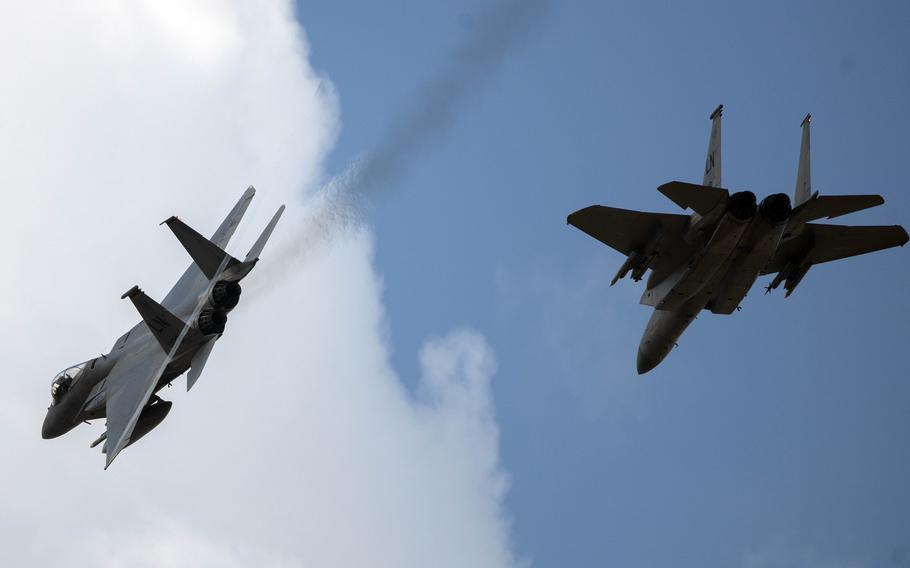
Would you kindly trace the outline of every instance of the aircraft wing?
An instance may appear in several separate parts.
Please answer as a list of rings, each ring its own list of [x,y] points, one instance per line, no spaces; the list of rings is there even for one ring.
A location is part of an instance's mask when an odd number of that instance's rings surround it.
[[[902,246],[908,242],[908,235],[902,226],[846,226],[808,223],[800,235],[781,244],[761,274],[769,274],[783,270],[790,262],[797,261],[818,264],[898,246]]]
[[[597,205],[593,205],[570,214],[567,219],[568,223],[623,254],[627,255],[646,246],[659,229],[664,239],[683,235],[689,222],[689,215],[641,212]]]
[[[105,470],[129,442],[131,434],[142,411],[152,394],[157,383],[160,378],[169,359],[169,354],[162,350],[157,342],[149,341],[142,347],[125,354],[118,360],[105,380],[107,425],[107,438],[105,444],[106,461]]]

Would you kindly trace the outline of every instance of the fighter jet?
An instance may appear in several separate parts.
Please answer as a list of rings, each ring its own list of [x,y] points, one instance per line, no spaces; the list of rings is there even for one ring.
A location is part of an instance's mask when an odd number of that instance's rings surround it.
[[[193,262],[160,304],[148,296],[137,285],[124,293],[121,299],[129,298],[143,320],[119,338],[108,353],[70,367],[59,373],[53,380],[51,388],[52,401],[43,424],[42,437],[48,439],[63,435],[84,422],[106,417],[106,430],[90,447],[104,443],[102,452],[106,454],[105,470],[123,449],[137,441],[162,422],[171,409],[172,403],[161,399],[155,393],[187,371],[187,390],[191,389],[198,379],[215,343],[224,332],[228,313],[238,305],[241,293],[240,281],[250,273],[284,210],[281,205],[242,262],[224,250],[255,194],[255,188],[249,187],[209,240],[174,216],[164,221],[192,258]]]
[[[663,361],[686,328],[704,308],[716,314],[731,314],[737,309],[759,275],[775,274],[765,293],[783,284],[788,298],[814,265],[906,244],[909,236],[902,226],[850,226],[812,223],[823,218],[832,218],[884,204],[880,195],[842,195],[822,196],[812,191],[810,177],[810,114],[802,122],[802,137],[794,201],[783,193],[771,194],[758,204],[752,191],[731,192],[721,187],[721,121],[723,105],[719,105],[709,117],[712,123],[702,186],[673,180],[657,189],[681,208],[693,210],[692,215],[642,212],[595,205],[570,213],[566,222],[627,256],[610,285],[630,274],[635,282],[651,271],[640,303],[655,308],[638,347],[637,373],[646,373]]]

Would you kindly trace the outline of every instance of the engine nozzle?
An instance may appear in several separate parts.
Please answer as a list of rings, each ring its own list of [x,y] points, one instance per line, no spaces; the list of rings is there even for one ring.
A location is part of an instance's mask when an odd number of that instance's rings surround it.
[[[197,323],[199,331],[205,335],[210,335],[223,333],[227,319],[226,312],[216,309],[203,309],[198,318]]]
[[[761,203],[759,209],[763,218],[774,225],[778,225],[788,220],[792,212],[791,202],[789,196],[783,193],[768,195]]]
[[[732,194],[729,198],[727,206],[728,212],[736,219],[742,221],[746,221],[752,218],[756,214],[757,208],[756,196],[750,191],[743,191]]]
[[[232,281],[220,280],[213,286],[211,295],[212,303],[215,307],[224,310],[231,310],[238,304],[241,293],[241,287],[238,282]]]

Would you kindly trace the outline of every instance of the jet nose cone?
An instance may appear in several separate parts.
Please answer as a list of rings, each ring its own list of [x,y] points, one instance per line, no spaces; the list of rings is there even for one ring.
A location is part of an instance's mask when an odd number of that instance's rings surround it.
[[[660,363],[660,358],[650,356],[649,354],[639,349],[637,356],[637,371],[639,375],[649,372]]]
[[[48,422],[50,422],[46,419],[43,424],[41,434],[43,439],[49,439],[53,438],[52,430]]]
[[[60,434],[57,430],[55,422],[52,418],[52,413],[48,412],[42,426],[42,430],[41,434],[43,439],[51,439],[56,437],[60,435]]]

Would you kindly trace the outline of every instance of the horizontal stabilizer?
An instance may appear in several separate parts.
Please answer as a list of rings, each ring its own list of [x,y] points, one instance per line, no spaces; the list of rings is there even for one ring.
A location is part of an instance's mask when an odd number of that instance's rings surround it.
[[[239,264],[239,261],[231,257],[217,245],[184,223],[174,215],[161,224],[167,224],[190,255],[195,263],[207,278],[211,279],[215,277],[218,270],[224,260],[228,258],[225,269],[229,269]]]
[[[728,191],[722,188],[693,184],[677,181],[672,181],[657,187],[659,191],[683,209],[690,209],[701,215],[705,215],[709,212],[719,203],[729,195]]]
[[[135,286],[123,294],[122,298],[129,298],[140,314],[145,323],[165,352],[169,353],[174,347],[186,323],[144,293],[138,286]]]
[[[806,222],[824,218],[829,219],[881,205],[885,202],[881,195],[831,195],[815,196],[810,198],[794,211],[794,217],[799,217],[799,221]]]
[[[595,205],[574,212],[568,216],[567,223],[577,228],[614,249],[626,255],[639,251],[647,245],[659,230],[665,235],[678,235],[683,232],[689,219],[687,215],[643,212]]]

